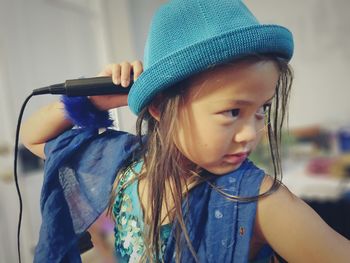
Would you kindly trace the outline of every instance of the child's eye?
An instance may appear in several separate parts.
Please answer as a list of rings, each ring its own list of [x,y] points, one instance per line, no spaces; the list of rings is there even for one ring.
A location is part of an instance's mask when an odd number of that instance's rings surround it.
[[[256,114],[260,117],[263,117],[261,118],[266,117],[264,116],[268,113],[270,106],[271,108],[271,104],[266,104],[261,107],[259,109]]]
[[[229,118],[229,120],[235,119],[239,116],[240,112],[240,109],[230,109],[232,110],[227,110],[223,112],[219,113],[222,114],[225,118]]]
[[[230,115],[235,118],[236,116],[237,118],[240,112],[240,109],[233,109],[231,110],[230,111]]]

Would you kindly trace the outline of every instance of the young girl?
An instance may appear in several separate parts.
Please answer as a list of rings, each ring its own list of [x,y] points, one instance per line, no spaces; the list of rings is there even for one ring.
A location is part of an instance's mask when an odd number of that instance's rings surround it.
[[[94,96],[87,98],[67,98],[41,109],[22,125],[21,140],[32,152],[45,159],[45,176],[41,201],[43,221],[35,258],[35,262],[80,262],[80,256],[76,246],[79,235],[85,231],[107,208],[115,221],[115,240],[114,253],[116,262],[162,261],[167,262],[268,262],[282,258],[289,262],[348,262],[350,257],[350,242],[334,231],[309,207],[286,188],[281,182],[281,167],[279,157],[280,132],[286,111],[292,76],[288,63],[293,54],[293,41],[291,33],[281,26],[260,24],[240,0],[173,0],[162,6],[154,16],[145,49],[144,70],[141,61],[109,65],[100,75],[112,76],[114,83],[128,86],[132,72],[135,81],[128,95]],[[111,125],[105,110],[126,105],[137,115],[137,136],[110,129],[103,131],[99,128]],[[274,171],[274,176],[267,175],[247,159],[264,134],[268,135]]]

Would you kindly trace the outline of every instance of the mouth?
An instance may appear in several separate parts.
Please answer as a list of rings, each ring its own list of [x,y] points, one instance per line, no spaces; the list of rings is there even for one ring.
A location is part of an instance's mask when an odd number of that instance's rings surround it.
[[[229,154],[224,156],[225,163],[226,162],[232,164],[237,164],[241,163],[249,156],[250,152],[240,152],[242,153],[233,154]]]

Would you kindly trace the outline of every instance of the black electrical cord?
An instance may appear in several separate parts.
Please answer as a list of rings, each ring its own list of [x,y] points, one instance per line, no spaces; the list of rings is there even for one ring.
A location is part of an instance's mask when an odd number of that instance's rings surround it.
[[[22,217],[23,205],[20,190],[17,172],[17,161],[18,149],[19,137],[20,127],[24,110],[27,103],[34,94],[32,92],[26,99],[22,105],[22,106],[18,119],[16,131],[15,147],[14,152],[14,178],[19,200],[19,216],[17,232],[17,245],[18,257],[19,263],[21,263],[20,241],[20,234]]]

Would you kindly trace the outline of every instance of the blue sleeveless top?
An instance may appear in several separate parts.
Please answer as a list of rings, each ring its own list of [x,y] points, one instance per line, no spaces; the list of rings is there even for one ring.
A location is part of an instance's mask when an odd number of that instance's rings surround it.
[[[138,137],[124,132],[109,129],[103,133],[99,133],[97,129],[88,129],[72,129],[65,132],[45,144],[45,173],[41,196],[41,203],[42,223],[38,242],[35,252],[34,262],[81,262],[79,250],[77,245],[79,238],[86,230],[107,208],[114,180],[117,173],[124,165],[126,161],[134,160],[133,154],[138,147]],[[192,244],[200,262],[248,262],[249,246],[253,232],[256,209],[256,202],[237,202],[227,199],[206,183],[202,183],[189,191],[188,200],[183,202],[183,211],[186,215],[186,226]],[[258,195],[261,182],[265,173],[247,159],[238,169],[230,173],[214,178],[211,182],[228,194],[242,196],[251,196]],[[169,235],[164,252],[164,262],[174,262],[175,243],[173,227]],[[182,249],[181,262],[195,262],[189,249],[185,245]],[[272,251],[267,249],[264,256],[270,256]]]

